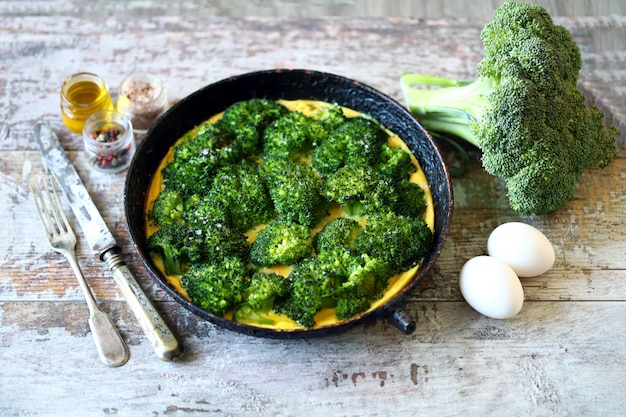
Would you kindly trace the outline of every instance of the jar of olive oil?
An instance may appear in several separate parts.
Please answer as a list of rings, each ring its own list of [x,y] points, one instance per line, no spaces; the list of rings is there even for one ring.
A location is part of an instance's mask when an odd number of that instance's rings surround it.
[[[72,75],[65,80],[61,89],[61,111],[62,119],[67,128],[72,131],[77,133],[81,133],[86,119],[92,114],[100,110],[111,110],[113,107],[107,84],[102,78],[95,74],[86,72],[80,72]]]

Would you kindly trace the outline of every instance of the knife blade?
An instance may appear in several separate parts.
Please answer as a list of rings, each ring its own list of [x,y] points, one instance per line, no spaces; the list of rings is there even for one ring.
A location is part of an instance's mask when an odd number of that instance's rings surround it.
[[[160,359],[166,361],[175,361],[183,355],[183,348],[134,277],[123,259],[121,247],[117,243],[114,237],[89,194],[83,182],[51,127],[43,122],[35,126],[34,133],[36,141],[43,156],[44,163],[55,179],[69,202],[70,206],[82,229],[85,237],[93,253],[103,261],[112,273],[116,283],[120,289],[155,352]]]

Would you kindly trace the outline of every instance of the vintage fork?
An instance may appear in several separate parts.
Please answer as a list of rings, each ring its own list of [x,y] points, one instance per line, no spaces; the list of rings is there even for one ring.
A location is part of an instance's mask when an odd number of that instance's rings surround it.
[[[81,287],[89,309],[89,318],[88,322],[101,360],[108,366],[120,366],[127,362],[129,355],[129,350],[109,315],[100,310],[81,271],[76,259],[75,248],[77,240],[64,212],[53,182],[49,176],[32,177],[29,184],[42,225],[52,248],[56,251],[65,255],[72,267]]]

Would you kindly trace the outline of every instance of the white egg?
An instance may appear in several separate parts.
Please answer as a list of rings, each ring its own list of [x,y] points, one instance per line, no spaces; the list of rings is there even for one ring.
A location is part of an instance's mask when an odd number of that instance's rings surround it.
[[[505,319],[515,316],[521,310],[524,299],[523,289],[520,281],[516,274],[507,264],[500,260],[489,256],[478,256],[466,262],[460,272],[459,282],[461,293],[469,305],[477,311],[486,316],[497,319]]]
[[[549,270],[553,265],[555,261],[555,252],[553,247],[545,235],[540,231],[534,227],[524,223],[518,222],[509,222],[501,225],[494,229],[488,239],[487,247],[489,256],[500,259],[509,265],[519,277],[531,277],[543,274]]]

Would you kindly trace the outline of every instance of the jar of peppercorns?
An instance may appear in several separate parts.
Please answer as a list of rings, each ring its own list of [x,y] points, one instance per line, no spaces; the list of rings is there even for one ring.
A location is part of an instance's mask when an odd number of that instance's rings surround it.
[[[136,148],[135,139],[132,123],[127,117],[117,112],[108,110],[101,110],[91,115],[85,122],[83,130],[83,138],[85,150],[87,154],[90,165],[97,170],[111,173],[118,172],[128,167]]]
[[[120,86],[117,104],[117,111],[125,115],[131,120],[136,135],[143,135],[151,128],[155,121],[167,108],[167,91],[162,81],[157,75],[143,72],[136,72],[125,77]]]

